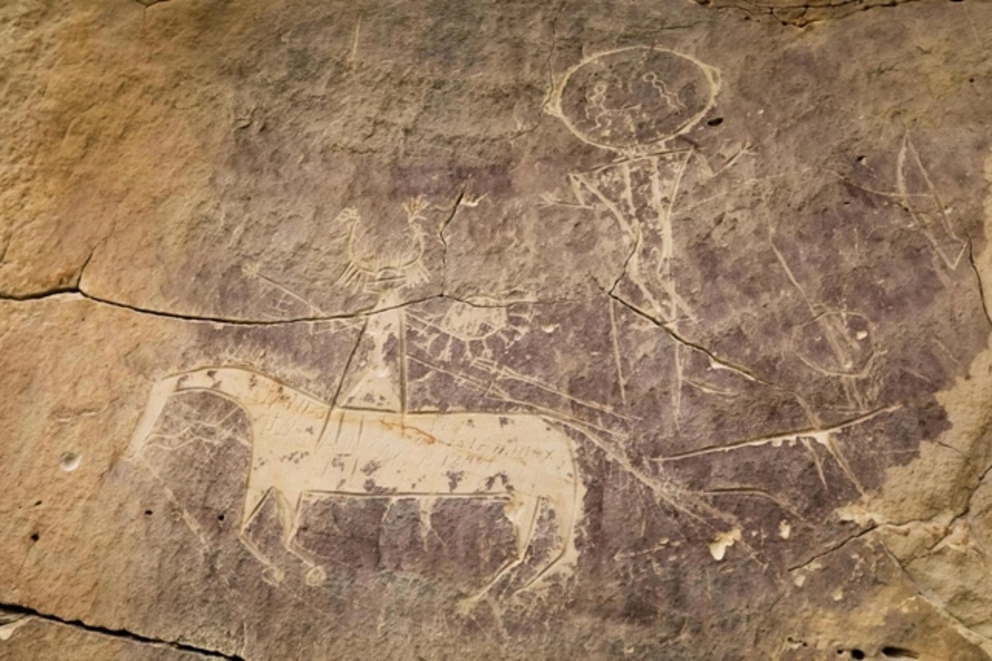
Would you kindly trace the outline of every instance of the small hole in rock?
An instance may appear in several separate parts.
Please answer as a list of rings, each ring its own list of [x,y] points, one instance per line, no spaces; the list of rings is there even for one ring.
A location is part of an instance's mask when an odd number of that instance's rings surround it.
[[[707,125],[715,127],[715,126],[719,126],[724,121],[722,117],[717,117],[707,121]]]
[[[39,500],[34,503],[35,508],[42,505],[42,501],[40,500]]]
[[[30,537],[30,538],[32,542],[36,542],[38,541],[40,537],[38,533],[32,533]]]
[[[144,513],[145,516],[151,516],[153,513],[153,511],[151,510],[145,510]]]
[[[223,522],[225,519],[225,515],[223,514],[219,514],[217,518],[219,519],[217,520]]]
[[[853,649],[851,652],[851,657],[854,659],[865,659],[865,654],[862,650],[858,649]]]
[[[65,472],[73,472],[78,468],[81,462],[81,456],[73,452],[64,452],[60,459],[60,468]]]
[[[891,658],[904,659],[917,659],[919,658],[918,654],[909,649],[893,646],[887,646],[882,648],[881,652],[883,656]]]
[[[863,163],[864,162],[866,157],[864,155],[860,155],[856,157],[856,161],[859,163]]]

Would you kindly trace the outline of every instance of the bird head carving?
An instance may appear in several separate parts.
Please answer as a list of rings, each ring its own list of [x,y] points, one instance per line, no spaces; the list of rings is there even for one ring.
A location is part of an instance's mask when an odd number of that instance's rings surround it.
[[[402,206],[407,215],[407,218],[411,225],[416,221],[421,221],[426,219],[422,212],[426,210],[429,206],[427,200],[421,196],[409,199],[402,204]]]
[[[358,211],[352,206],[341,211],[336,217],[334,222],[348,225],[349,227],[355,224],[360,218]]]

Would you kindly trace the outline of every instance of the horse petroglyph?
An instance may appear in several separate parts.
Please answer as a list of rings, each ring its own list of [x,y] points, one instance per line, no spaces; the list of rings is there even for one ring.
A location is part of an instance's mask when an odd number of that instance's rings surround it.
[[[494,506],[506,520],[485,523],[487,533],[508,522],[512,551],[494,561],[460,603],[466,613],[483,598],[520,593],[578,566],[580,525],[586,535],[596,521],[583,521],[586,489],[596,478],[576,450],[590,448],[622,475],[624,488],[680,515],[687,525],[706,531],[709,554],[717,562],[743,553],[759,563],[754,538],[759,532],[743,513],[716,504],[730,495],[768,498],[792,520],[801,518],[784,500],[732,473],[735,457],[782,449],[789,458],[806,451],[825,493],[831,476],[843,476],[836,489],[867,493],[840,437],[853,436],[902,408],[878,403],[870,381],[882,353],[873,319],[844,303],[811,299],[770,230],[770,245],[785,276],[803,298],[781,351],[797,357],[796,365],[843,384],[844,418],[824,420],[794,392],[808,423],[741,431],[713,424],[713,442],[686,444],[682,429],[708,424],[698,412],[701,400],[714,411],[745,411],[758,390],[785,391],[741,362],[718,357],[686,331],[704,327],[708,311],[689,269],[694,247],[675,225],[685,214],[682,198],[751,152],[746,139],[715,173],[700,148],[684,137],[715,108],[721,72],[691,56],[662,48],[638,46],[592,54],[568,69],[556,80],[546,110],[603,160],[563,173],[556,195],[543,194],[537,204],[562,207],[564,217],[578,209],[618,232],[623,271],[606,286],[608,345],[602,347],[616,370],[618,410],[599,389],[584,390],[584,375],[554,381],[533,358],[567,320],[522,302],[506,302],[489,289],[458,299],[444,292],[409,304],[400,294],[432,280],[428,267],[431,206],[425,197],[413,197],[378,214],[350,206],[335,213],[342,259],[335,263],[333,286],[356,297],[373,297],[376,303],[348,320],[362,326],[333,395],[315,396],[235,360],[169,375],[155,383],[131,441],[130,457],[140,462],[191,441],[167,415],[170,404],[197,396],[233,406],[244,416],[210,421],[209,443],[241,442],[247,467],[237,537],[271,584],[284,586],[291,563],[303,563],[302,579],[311,587],[329,583],[326,557],[306,546],[307,522],[318,517],[319,501],[387,502],[396,510],[414,500],[425,554],[437,503]],[[952,270],[961,259],[961,247],[916,149],[907,136],[899,155],[897,193],[944,265]],[[630,356],[633,323],[665,341],[647,359],[661,377],[646,376]],[[641,433],[648,415],[635,401],[656,393],[667,426],[648,455]],[[255,269],[245,271],[278,292],[280,301],[320,317],[322,308]],[[464,189],[436,235],[448,251],[445,229],[459,207],[478,208],[488,196],[467,197]],[[260,533],[276,514],[280,526],[278,541],[266,546]],[[784,540],[794,533],[785,519],[776,518],[774,533]],[[726,464],[727,475],[710,476],[706,463]],[[196,405],[183,411],[197,425]],[[184,522],[204,540],[192,516]],[[514,211],[529,203],[512,200]],[[617,551],[615,558],[641,554]]]
[[[250,462],[240,526],[240,541],[267,569],[267,578],[278,583],[286,576],[248,535],[248,528],[267,497],[276,499],[283,528],[282,545],[308,565],[307,582],[316,585],[326,580],[325,570],[294,545],[304,498],[323,495],[414,497],[430,502],[443,498],[500,500],[516,532],[516,554],[467,603],[473,603],[524,561],[536,530],[541,503],[553,511],[558,528],[555,550],[521,590],[576,561],[575,528],[581,516],[584,488],[578,472],[571,439],[556,421],[533,414],[455,413],[400,413],[345,408],[326,403],[259,373],[240,367],[204,368],[162,379],[153,388],[146,408],[132,437],[131,456],[140,460],[147,448],[169,444],[158,423],[170,398],[196,392],[213,394],[238,404],[250,421]]]

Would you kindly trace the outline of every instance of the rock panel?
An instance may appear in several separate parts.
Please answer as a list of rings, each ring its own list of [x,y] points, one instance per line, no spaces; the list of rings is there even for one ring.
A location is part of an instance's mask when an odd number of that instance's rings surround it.
[[[10,66],[0,78],[8,134],[0,196],[0,483],[11,485],[0,507],[0,552],[16,570],[0,579],[0,604],[36,617],[9,636],[22,656],[87,644],[124,658],[149,640],[158,654],[213,654],[228,658],[986,658],[992,651],[984,559],[988,524],[987,425],[990,140],[984,116],[992,65],[981,46],[992,11],[974,3],[754,3],[631,2],[615,7],[547,3],[81,2],[66,4],[17,0],[0,12]]]

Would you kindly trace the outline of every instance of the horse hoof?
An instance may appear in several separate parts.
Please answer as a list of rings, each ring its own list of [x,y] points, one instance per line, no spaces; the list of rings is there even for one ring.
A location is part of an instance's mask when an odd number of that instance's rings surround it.
[[[474,595],[472,596],[464,597],[457,600],[456,607],[456,612],[463,617],[468,617],[478,604],[481,595]]]
[[[327,577],[326,573],[323,567],[318,565],[311,568],[305,575],[305,583],[310,586],[317,586],[321,585],[326,581]]]
[[[262,576],[263,580],[270,585],[277,586],[281,584],[285,579],[285,572],[280,568],[273,566],[269,566],[263,571]]]

